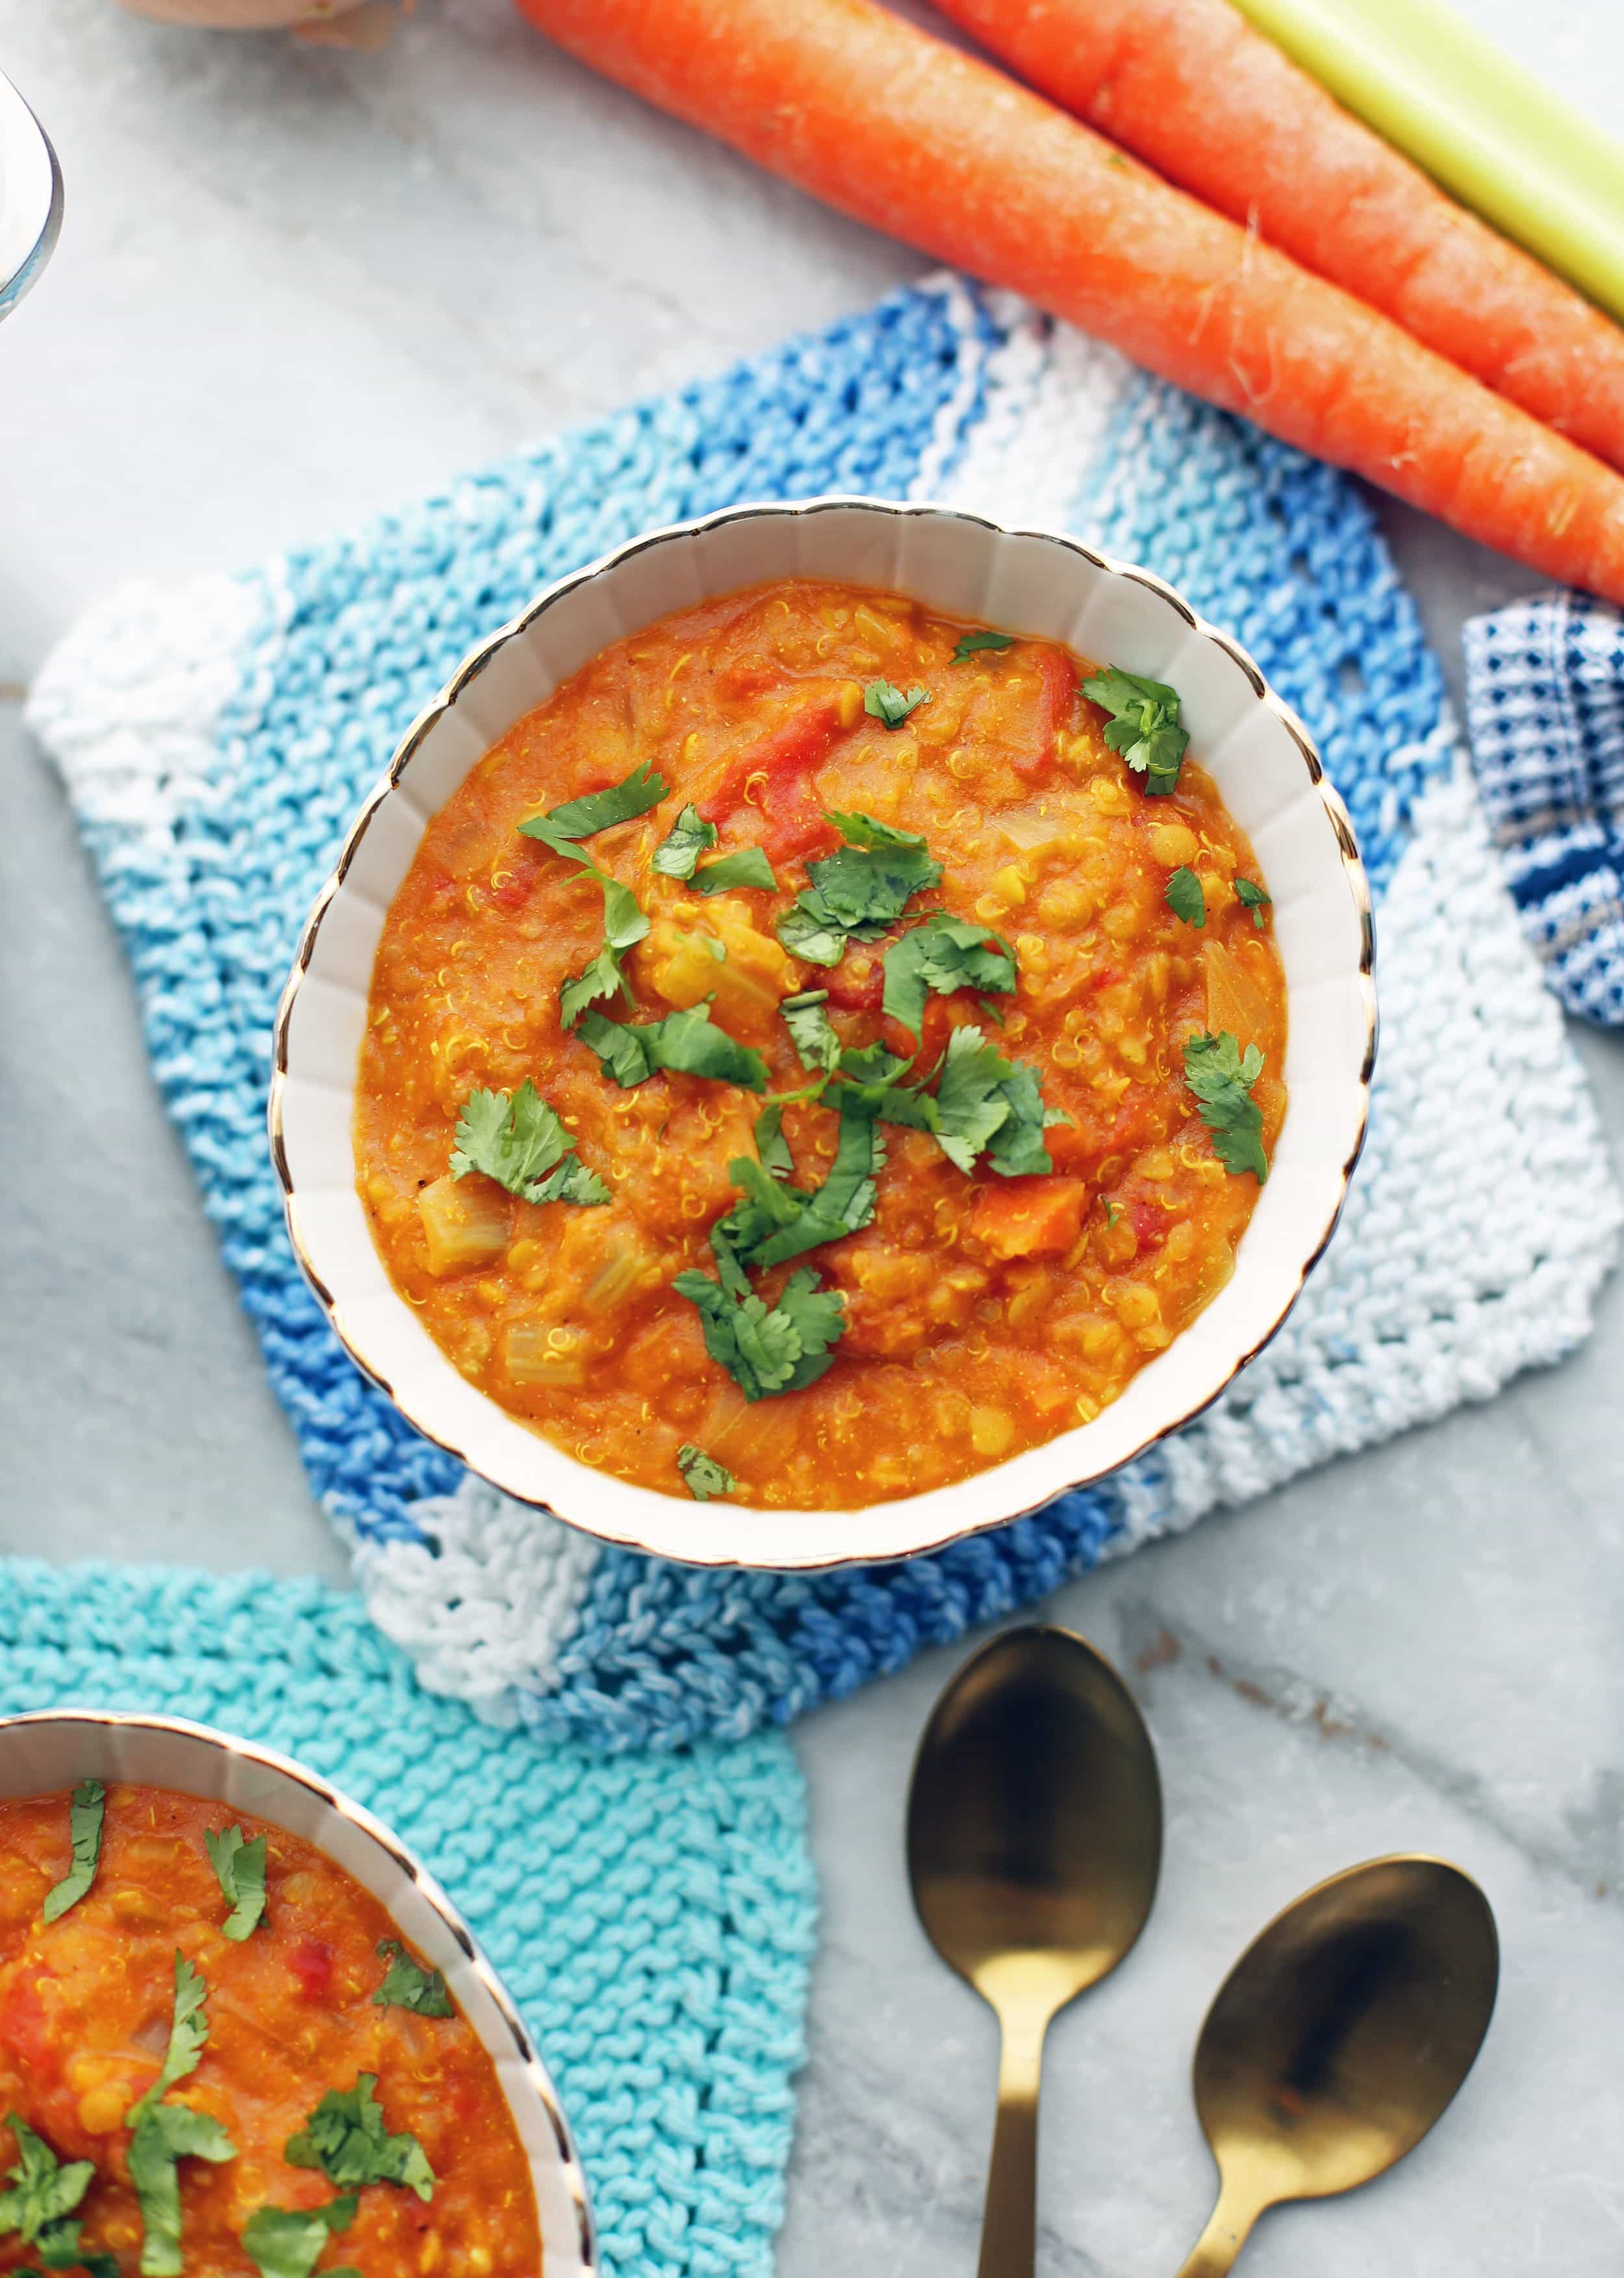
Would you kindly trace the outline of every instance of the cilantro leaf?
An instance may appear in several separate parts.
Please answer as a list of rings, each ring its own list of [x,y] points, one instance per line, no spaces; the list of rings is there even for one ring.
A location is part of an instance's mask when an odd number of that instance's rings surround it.
[[[1214,1150],[1230,1174],[1254,1173],[1261,1185],[1268,1178],[1268,1167],[1261,1140],[1262,1112],[1250,1094],[1264,1066],[1264,1056],[1256,1043],[1249,1043],[1243,1054],[1232,1032],[1192,1035],[1185,1043],[1184,1053],[1185,1082],[1196,1098],[1201,1119],[1212,1135]]]
[[[704,819],[692,803],[684,806],[670,833],[655,851],[652,859],[654,868],[663,875],[685,881],[692,877],[700,854],[716,845],[719,834],[716,825]]]
[[[778,1009],[790,1032],[792,1042],[802,1066],[810,1072],[832,1073],[839,1061],[842,1045],[827,1013],[827,990],[808,990],[782,1000]]]
[[[1048,1173],[1053,1168],[1042,1135],[1051,1123],[1070,1120],[1044,1107],[1037,1072],[1027,1064],[1007,1061],[977,1027],[957,1028],[949,1040],[935,1099],[938,1144],[960,1169],[969,1172],[983,1151],[989,1156],[992,1168],[1006,1177]]]
[[[449,1169],[458,1181],[472,1171],[488,1175],[509,1192],[532,1204],[562,1200],[587,1207],[609,1202],[610,1191],[597,1173],[587,1169],[574,1153],[576,1142],[554,1109],[541,1098],[528,1077],[513,1095],[479,1089],[469,1093],[457,1124]]]
[[[127,2150],[128,2172],[138,2199],[144,2229],[139,2267],[144,2278],[180,2278],[183,2268],[178,2161],[184,2157],[198,2157],[218,2165],[237,2157],[237,2151],[220,2121],[213,2115],[181,2104],[153,2103],[140,2111]]]
[[[578,975],[568,977],[561,986],[560,1001],[563,1025],[567,1030],[576,1027],[583,1012],[591,1005],[613,996],[624,986],[620,956],[607,944]]]
[[[863,707],[869,715],[878,718],[888,730],[899,730],[913,711],[931,700],[929,690],[917,684],[905,694],[885,679],[877,679],[866,685]]]
[[[57,1920],[90,1890],[95,1881],[103,1830],[105,1791],[102,1782],[89,1778],[77,1785],[72,1792],[69,1815],[72,1861],[68,1873],[47,1893],[41,1911],[46,1923]]]
[[[904,1086],[900,1079],[915,1065],[890,1052],[881,1043],[858,1050],[848,1050],[841,1054],[839,1103],[843,1114],[864,1114],[885,1122],[934,1132],[936,1126],[936,1101],[923,1087],[929,1076],[922,1076],[915,1085]]]
[[[770,1103],[755,1124],[753,1135],[761,1165],[776,1179],[786,1179],[792,1174],[793,1167],[793,1157],[782,1133],[782,1121],[785,1101],[778,1097]]]
[[[839,963],[848,939],[876,940],[895,922],[912,897],[940,883],[942,867],[930,856],[923,838],[860,813],[828,814],[846,843],[835,853],[807,866],[813,887],[799,895],[795,906],[778,924],[778,939],[792,954],[828,967]]]
[[[802,891],[793,906],[780,918],[775,929],[782,946],[797,959],[828,967],[838,966],[844,955],[849,936],[844,929],[823,910],[815,893]]]
[[[159,2073],[150,2087],[126,2114],[126,2124],[134,2129],[154,2110],[170,2088],[196,2069],[210,2033],[205,2005],[209,1987],[198,1969],[177,1949],[174,1964],[174,1994],[170,2039]]]
[[[1172,686],[1109,666],[1083,683],[1083,694],[1114,715],[1104,731],[1107,745],[1122,755],[1130,768],[1145,776],[1148,795],[1165,795],[1176,790],[1182,760],[1190,738],[1179,722],[1181,699]]]
[[[921,1028],[928,991],[947,995],[966,988],[1000,993],[1014,991],[1016,981],[1015,953],[1004,937],[982,926],[938,911],[903,935],[884,956],[884,1011],[917,1035]]]
[[[56,2223],[42,2233],[36,2245],[42,2267],[49,2271],[75,2269],[87,2273],[88,2278],[123,2278],[116,2256],[87,2249],[80,2244],[83,2225],[79,2220]],[[12,2278],[41,2278],[41,2273],[17,2270]]]
[[[736,1084],[755,1092],[765,1091],[767,1066],[762,1055],[713,1024],[708,1001],[651,1022],[621,1023],[594,1013],[581,1020],[579,1037],[599,1058],[605,1071],[623,1088],[630,1088],[662,1069]]]
[[[67,2227],[65,2220],[77,2208],[96,2173],[95,2162],[84,2160],[64,2166],[48,2144],[14,2113],[7,2113],[6,2123],[18,2141],[19,2161],[8,2172],[11,2188],[0,2194],[0,2233],[18,2232],[27,2245],[50,2242],[50,2235]]]
[[[305,2211],[263,2205],[250,2217],[241,2234],[241,2243],[263,2278],[309,2278],[331,2235],[349,2228],[355,2217],[358,2203],[355,2193],[337,2198],[324,2207]]]
[[[738,850],[695,870],[691,882],[694,891],[706,895],[735,888],[747,888],[776,892],[778,885],[766,853],[758,845]]]
[[[372,1998],[372,2006],[396,2007],[418,2014],[444,2018],[456,2014],[442,1973],[419,1964],[397,1939],[385,1938],[379,1942],[375,1951],[389,1961],[386,1975]]]
[[[609,791],[590,794],[520,826],[521,833],[540,840],[555,852],[578,864],[601,887],[604,913],[604,944],[579,975],[568,977],[560,989],[561,1013],[565,1028],[573,1028],[586,1007],[622,990],[630,997],[624,974],[624,953],[648,933],[650,921],[631,890],[602,869],[572,841],[645,810],[664,794],[665,786],[658,776],[648,782],[647,764]],[[624,805],[625,813],[609,812],[605,803]],[[592,821],[592,814],[603,814],[604,820]]]
[[[283,2154],[291,2165],[318,2168],[341,2189],[383,2182],[411,2190],[425,2203],[433,2198],[435,2177],[419,2143],[410,2133],[388,2134],[375,2093],[377,2075],[361,2072],[350,2091],[327,2091],[309,2117],[304,2129],[287,2140]]]
[[[719,1251],[718,1261],[726,1286],[693,1268],[677,1276],[672,1286],[700,1311],[706,1348],[712,1359],[727,1370],[750,1401],[811,1384],[832,1364],[828,1349],[845,1330],[845,1315],[838,1293],[819,1290],[816,1274],[807,1267],[792,1275],[776,1307],[751,1291],[740,1269]]]
[[[1165,903],[1176,917],[1198,929],[1203,929],[1207,921],[1207,910],[1201,881],[1194,870],[1186,866],[1176,869],[1169,875],[1165,891]]]
[[[665,797],[670,786],[652,770],[652,761],[644,761],[615,786],[574,799],[519,825],[521,834],[539,840],[560,853],[570,851],[570,845],[647,812]]]
[[[686,1443],[678,1449],[678,1466],[694,1499],[702,1502],[737,1491],[739,1483],[726,1467],[692,1443]]]
[[[1255,929],[1262,929],[1265,924],[1264,907],[1271,904],[1273,898],[1260,884],[1237,876],[1234,881],[1234,891],[1241,904],[1252,912]]]
[[[221,1930],[224,1937],[234,1941],[245,1940],[259,1923],[264,1910],[267,1837],[264,1834],[246,1841],[240,1825],[218,1831],[204,1831],[204,1844],[222,1892],[231,1909]]]
[[[978,630],[962,634],[953,653],[952,662],[966,661],[972,654],[983,651],[1003,652],[1014,646],[1014,636],[992,631]]]

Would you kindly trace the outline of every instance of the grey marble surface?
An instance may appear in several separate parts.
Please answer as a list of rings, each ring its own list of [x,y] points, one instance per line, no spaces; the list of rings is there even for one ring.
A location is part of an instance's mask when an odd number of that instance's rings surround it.
[[[5,1441],[0,1548],[62,1558],[95,1555],[341,1575],[147,1072],[126,980],[55,784],[19,730],[16,700],[45,646],[90,595],[119,576],[233,566],[422,491],[460,465],[862,303],[920,266],[908,252],[831,218],[549,55],[495,0],[430,0],[387,56],[371,61],[139,25],[103,0],[0,0],[0,57],[56,136],[70,196],[57,262],[0,340],[0,1399]],[[1624,2259],[1623,1686],[1618,1403],[1624,1296],[1613,1283],[1588,1349],[1495,1403],[1320,1475],[1062,1593],[1053,1607],[1131,1670],[1161,1750],[1169,1810],[1167,1872],[1154,1922],[1131,1962],[1057,2028],[1046,2106],[1042,2270],[1111,2278],[1172,2271],[1205,2217],[1211,2175],[1188,2101],[1187,2059],[1204,2006],[1234,1954],[1275,1907],[1319,1875],[1390,1847],[1439,1849],[1482,1877],[1501,1919],[1506,1976],[1487,2054],[1444,2124],[1399,2173],[1350,2200],[1271,2217],[1249,2255],[1256,2278],[1613,2274]],[[801,1728],[825,1908],[782,2278],[859,2270],[918,2278],[972,2268],[994,2064],[991,2020],[924,1947],[900,1876],[900,1816],[914,1738],[955,1655],[938,1655]],[[1624,85],[1624,23],[1600,0],[1475,0],[1473,13],[1582,103]],[[1388,528],[1452,672],[1461,617],[1526,583],[1513,569],[1396,509]],[[1624,1130],[1624,1046],[1580,1037],[1611,1135]]]

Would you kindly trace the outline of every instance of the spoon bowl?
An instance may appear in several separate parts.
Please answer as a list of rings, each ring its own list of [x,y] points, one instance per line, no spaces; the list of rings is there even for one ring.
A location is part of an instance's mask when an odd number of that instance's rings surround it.
[[[963,1666],[937,1705],[921,1742],[910,1792],[906,1842],[916,1911],[938,1953],[995,2008],[1002,2035],[999,2112],[982,2240],[980,2278],[1030,2278],[1035,2247],[1036,2118],[1044,2037],[1054,2014],[1116,1967],[1137,1941],[1153,1900],[1161,1854],[1162,1800],[1152,1743],[1138,1708],[1115,1669],[1081,1639],[1058,1627],[1028,1626],[1005,1632]]]
[[[1262,2210],[1281,2201],[1331,2196],[1370,2181],[1409,2152],[1442,2115],[1470,2069],[1488,2029],[1498,1989],[1498,1943],[1493,1915],[1482,1890],[1457,1868],[1429,1857],[1397,1855],[1358,1866],[1310,1890],[1269,1924],[1237,1963],[1209,2010],[1198,2043],[1193,2075],[1198,2114],[1222,2177],[1218,2209],[1180,2278],[1222,2278]]]

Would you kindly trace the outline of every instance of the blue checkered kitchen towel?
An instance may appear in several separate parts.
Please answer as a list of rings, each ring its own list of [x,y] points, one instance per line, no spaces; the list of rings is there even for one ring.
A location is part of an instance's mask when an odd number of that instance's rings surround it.
[[[539,447],[382,524],[240,576],[119,591],[64,640],[35,684],[31,718],[62,769],[131,958],[155,1066],[324,1504],[349,1540],[372,1617],[414,1655],[425,1683],[553,1736],[614,1748],[747,1731],[842,1693],[1150,1538],[1497,1388],[1528,1364],[1555,1361],[1585,1334],[1620,1216],[1590,1097],[1497,866],[1482,803],[1457,751],[1436,662],[1353,485],[1007,298],[943,278],[713,379]],[[837,491],[948,501],[1010,521],[1061,525],[1161,572],[1245,644],[1313,730],[1352,814],[1377,894],[1383,1041],[1370,1139],[1339,1233],[1285,1330],[1205,1417],[1118,1475],[999,1533],[908,1563],[796,1578],[688,1571],[593,1542],[499,1495],[414,1434],[341,1353],[290,1257],[263,1130],[272,1019],[298,929],[353,811],[404,728],[469,647],[553,579],[645,528],[749,499]]]
[[[1624,613],[1580,593],[1557,591],[1509,606],[1470,623],[1465,633],[1468,724],[1483,802],[1525,930],[1546,967],[1549,982],[1571,1013],[1605,1025],[1624,1025]]]

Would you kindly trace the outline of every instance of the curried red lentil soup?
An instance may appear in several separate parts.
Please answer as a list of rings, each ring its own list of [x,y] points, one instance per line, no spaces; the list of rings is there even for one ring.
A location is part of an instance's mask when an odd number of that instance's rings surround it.
[[[64,1794],[0,1801],[0,2167],[9,2172],[0,2270],[47,2266],[131,2274],[357,2269],[369,2278],[538,2278],[541,2256],[530,2169],[488,2054],[438,1979],[403,1947],[385,1909],[321,1852],[272,1826],[199,1799],[148,1786],[111,1785],[97,1808],[94,1784]],[[93,1819],[99,1837],[91,1880],[52,1920],[62,1883]],[[80,2161],[93,2163],[59,2198],[19,2185],[19,2171],[66,2172]],[[207,1838],[225,1838],[234,1894],[212,1862]],[[355,2153],[353,2129],[379,2106],[372,2144]],[[250,1926],[253,1888],[263,1872],[264,1909]]]
[[[893,593],[789,580],[687,608],[605,650],[499,741],[431,823],[387,919],[376,959],[354,1124],[359,1189],[389,1274],[458,1369],[493,1399],[586,1463],[655,1489],[796,1507],[852,1508],[961,1479],[1098,1415],[1227,1281],[1284,1112],[1285,992],[1262,872],[1185,742],[1176,692],[1043,643],[944,619]]]

